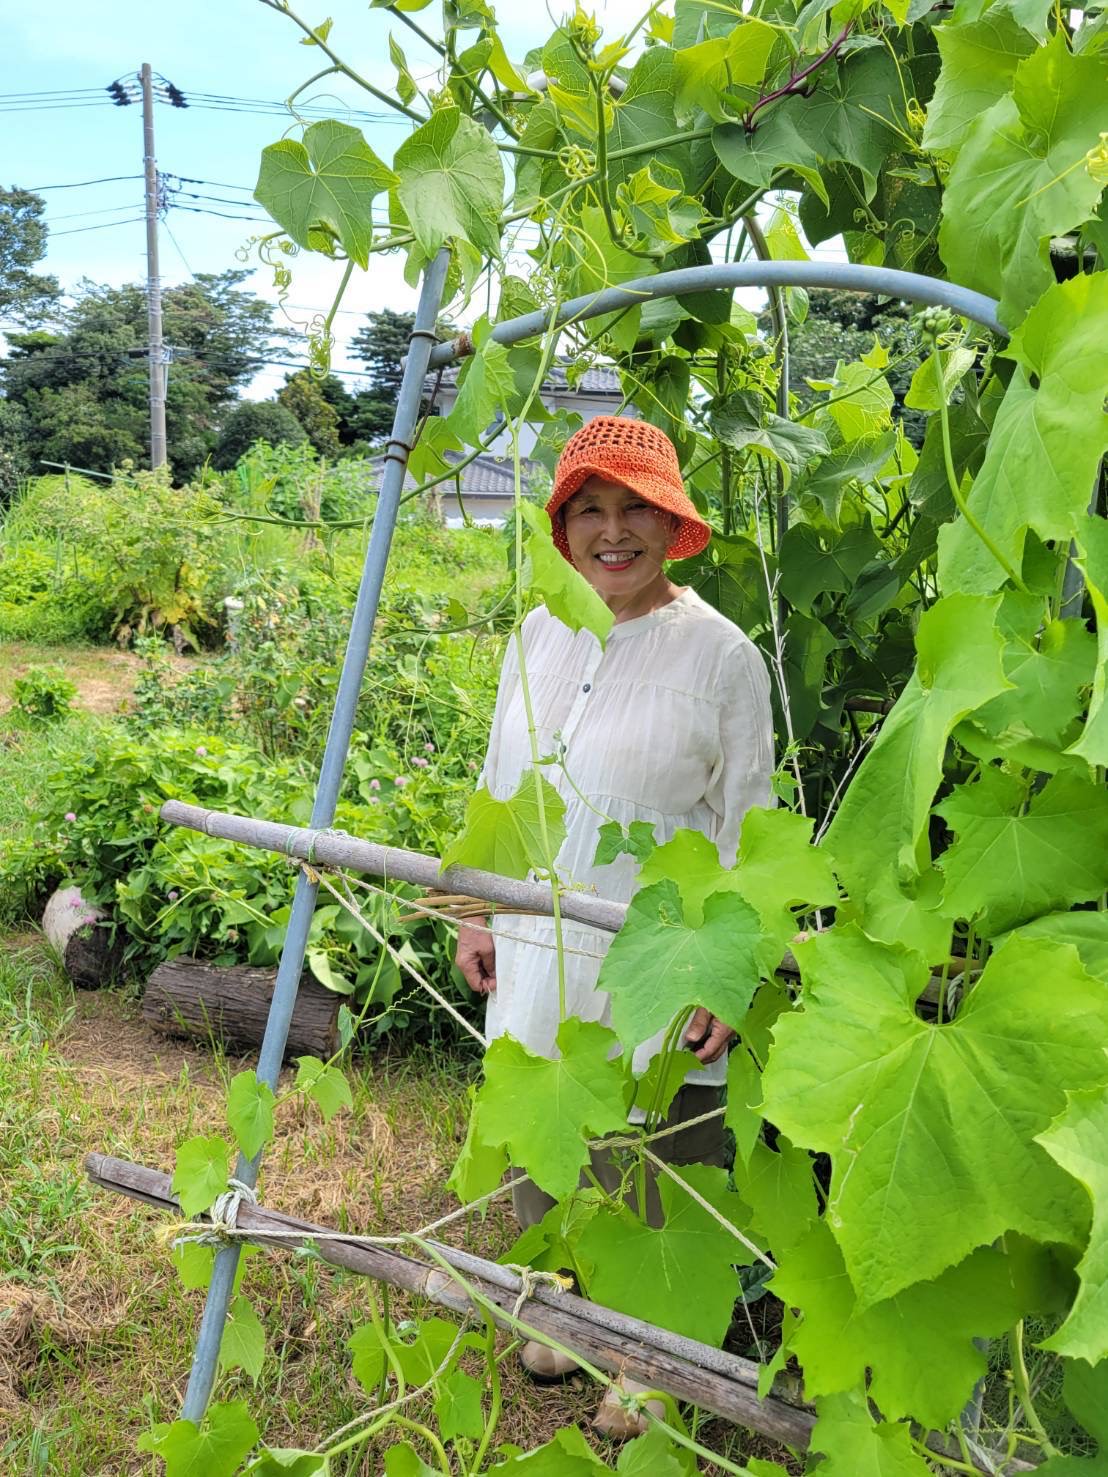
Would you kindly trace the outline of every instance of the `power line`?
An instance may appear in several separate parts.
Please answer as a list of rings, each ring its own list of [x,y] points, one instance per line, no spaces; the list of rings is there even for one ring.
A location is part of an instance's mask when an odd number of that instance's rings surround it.
[[[76,88],[56,90],[38,90],[21,93],[8,93],[0,94],[0,101],[32,98],[65,97],[77,95],[99,95],[104,89],[97,87],[92,88]]]
[[[143,175],[137,175],[106,177],[82,181],[33,187],[25,187],[29,193],[42,193],[46,191],[79,188],[111,182],[132,181],[143,178]]]
[[[130,201],[123,204],[94,210],[68,213],[64,215],[45,217],[42,222],[51,230],[55,222],[79,218],[86,218],[139,208],[136,202]]]
[[[76,228],[72,228],[58,232],[51,231],[51,237],[54,238],[83,232],[100,230],[134,223],[145,220],[144,216],[140,215],[120,221],[105,222],[98,225]]]

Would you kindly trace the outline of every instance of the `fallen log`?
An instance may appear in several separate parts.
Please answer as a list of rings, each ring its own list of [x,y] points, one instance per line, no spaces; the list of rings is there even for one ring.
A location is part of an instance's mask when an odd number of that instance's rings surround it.
[[[233,1047],[257,1047],[262,1042],[276,978],[276,970],[244,966],[218,967],[184,955],[157,967],[148,980],[142,1006],[142,1016],[154,1029],[171,1036],[217,1040]],[[286,1059],[302,1054],[327,1059],[338,1049],[337,1019],[340,997],[306,974],[300,982],[285,1051]]]
[[[122,964],[123,942],[103,909],[85,900],[78,885],[56,889],[46,904],[42,922],[44,934],[57,953],[66,973],[77,987],[95,989],[112,981]]]

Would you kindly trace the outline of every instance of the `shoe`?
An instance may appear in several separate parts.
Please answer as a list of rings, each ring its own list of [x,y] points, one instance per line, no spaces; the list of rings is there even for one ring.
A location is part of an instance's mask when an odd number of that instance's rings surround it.
[[[537,1384],[560,1384],[581,1367],[575,1359],[536,1340],[524,1342],[517,1354],[525,1374]]]
[[[653,1387],[635,1381],[627,1377],[620,1377],[615,1384],[608,1387],[591,1422],[592,1430],[615,1441],[628,1440],[644,1434],[651,1425],[648,1414],[662,1419],[665,1415],[665,1406],[659,1398],[636,1402],[638,1408],[628,1408],[628,1397],[640,1396]]]

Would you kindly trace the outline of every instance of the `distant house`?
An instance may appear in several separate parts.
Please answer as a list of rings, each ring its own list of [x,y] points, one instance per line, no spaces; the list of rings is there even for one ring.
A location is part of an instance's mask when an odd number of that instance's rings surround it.
[[[461,473],[461,498],[468,518],[477,523],[501,523],[515,498],[510,436],[506,430],[493,441],[488,450],[464,467]],[[565,366],[554,365],[540,393],[543,404],[552,414],[563,408],[589,420],[600,414],[616,414],[623,405],[623,394],[616,369],[604,365],[585,370],[575,386],[570,386]],[[541,425],[525,424],[521,429],[522,472],[525,488],[546,478],[545,468],[528,456],[541,432]],[[447,367],[439,384],[435,405],[442,415],[447,416],[458,398],[457,366]],[[454,482],[445,482],[437,489],[446,523],[453,525],[463,521]],[[434,384],[434,375],[427,380],[429,394]],[[414,479],[407,477],[405,487],[415,486]],[[463,458],[448,454],[453,461]]]

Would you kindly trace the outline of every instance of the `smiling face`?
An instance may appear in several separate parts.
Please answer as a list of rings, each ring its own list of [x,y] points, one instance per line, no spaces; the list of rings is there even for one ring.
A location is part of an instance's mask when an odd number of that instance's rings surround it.
[[[679,520],[623,486],[593,475],[564,505],[564,527],[573,563],[617,615],[625,619],[648,612],[673,598],[675,590],[664,573],[663,561]]]

